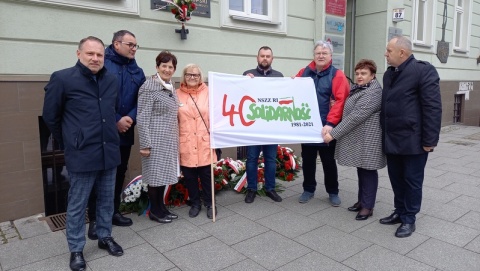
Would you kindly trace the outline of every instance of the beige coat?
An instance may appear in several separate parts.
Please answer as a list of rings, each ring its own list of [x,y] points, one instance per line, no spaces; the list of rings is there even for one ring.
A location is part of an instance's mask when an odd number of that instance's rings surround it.
[[[179,133],[180,165],[187,167],[196,167],[205,166],[210,164],[210,137],[207,128],[209,129],[209,99],[208,88],[206,84],[202,83],[196,90],[188,89],[183,83],[177,91],[177,95],[180,104],[178,112]],[[200,118],[200,111],[202,116]]]

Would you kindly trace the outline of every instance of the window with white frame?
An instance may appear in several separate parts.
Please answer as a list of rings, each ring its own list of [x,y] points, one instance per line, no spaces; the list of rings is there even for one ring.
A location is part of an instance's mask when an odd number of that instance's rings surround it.
[[[286,34],[286,0],[222,0],[221,4],[222,27],[242,29],[256,31]]]
[[[77,8],[81,8],[100,11],[105,12],[110,12],[128,14],[135,15],[139,15],[139,0],[78,0],[74,1],[70,0],[26,0],[34,3],[48,4],[59,5]]]
[[[453,47],[454,51],[463,53],[468,52],[469,48],[470,34],[471,17],[472,9],[472,0],[455,0],[454,26],[454,42]]]
[[[433,47],[434,43],[435,24],[436,14],[435,15],[436,7],[436,0],[414,0],[413,3],[412,34],[413,32],[412,39],[414,45],[428,47]]]

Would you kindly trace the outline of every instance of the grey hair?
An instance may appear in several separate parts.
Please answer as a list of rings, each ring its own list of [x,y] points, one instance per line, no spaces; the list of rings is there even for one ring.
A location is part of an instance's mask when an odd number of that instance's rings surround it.
[[[316,48],[320,46],[320,47],[324,48],[328,48],[329,49],[331,54],[333,53],[333,47],[331,43],[326,41],[320,40],[319,40],[315,42],[313,50],[314,52]]]
[[[409,52],[413,51],[412,50],[412,45],[411,40],[404,36],[395,36],[391,39],[396,39],[395,45],[402,49],[404,49]]]
[[[179,81],[185,84],[186,84],[186,79],[185,75],[187,70],[190,68],[197,68],[199,72],[200,76],[200,84],[204,82],[203,77],[203,73],[200,67],[196,64],[187,64],[184,68],[180,79],[182,79]]]

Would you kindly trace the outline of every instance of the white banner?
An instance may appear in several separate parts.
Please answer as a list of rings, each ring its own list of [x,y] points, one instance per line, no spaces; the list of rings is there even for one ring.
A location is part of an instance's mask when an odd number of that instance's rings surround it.
[[[208,80],[209,86],[210,128],[210,138],[211,148],[222,148],[240,146],[274,144],[303,143],[320,143],[324,141],[321,136],[322,124],[319,112],[314,84],[312,78],[268,77],[259,77],[251,78],[247,76],[243,76],[209,72]]]

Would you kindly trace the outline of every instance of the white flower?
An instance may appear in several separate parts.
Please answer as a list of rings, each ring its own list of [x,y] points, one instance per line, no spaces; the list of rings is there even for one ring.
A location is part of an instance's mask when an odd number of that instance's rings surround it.
[[[141,191],[139,190],[135,190],[133,193],[133,195],[136,197],[134,198],[139,198],[141,194]]]
[[[134,195],[130,195],[129,197],[128,195],[129,202],[135,202],[136,200],[135,196]]]
[[[262,168],[266,167],[265,166],[264,163],[261,163],[259,167]]]
[[[124,202],[128,203],[129,201],[130,203],[130,198],[129,197],[125,197],[124,200]]]
[[[232,173],[230,177],[231,177],[232,181],[237,175],[238,174]]]
[[[263,187],[263,182],[258,182],[257,185],[257,190],[261,190]]]
[[[131,192],[130,188],[126,188],[124,191],[124,193],[127,197],[128,196],[130,195],[132,191]]]

